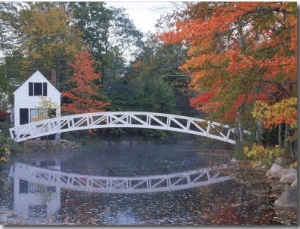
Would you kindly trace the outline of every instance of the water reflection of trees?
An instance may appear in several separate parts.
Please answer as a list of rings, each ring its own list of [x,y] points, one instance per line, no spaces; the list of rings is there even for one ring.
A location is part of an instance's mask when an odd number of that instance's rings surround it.
[[[270,210],[269,200],[264,196],[256,196],[252,194],[251,189],[245,185],[238,184],[233,181],[227,181],[229,182],[187,190],[158,193],[140,194],[85,194],[77,192],[64,190],[62,193],[62,207],[59,215],[61,220],[66,220],[70,222],[78,222],[88,225],[110,225],[123,224],[116,219],[127,221],[130,225],[138,224],[143,225],[245,225],[266,224],[264,225],[277,224],[272,220],[273,214]]]

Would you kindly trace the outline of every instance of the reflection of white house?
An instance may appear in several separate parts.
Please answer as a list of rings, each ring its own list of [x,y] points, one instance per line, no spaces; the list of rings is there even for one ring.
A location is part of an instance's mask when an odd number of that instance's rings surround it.
[[[57,117],[60,116],[60,110],[61,98],[60,100],[61,93],[37,70],[33,75],[26,80],[14,93],[14,126],[18,126],[24,124],[29,123],[33,121],[42,114],[47,114],[51,113]],[[36,107],[40,106],[41,100],[41,95],[49,99],[59,107],[54,110],[52,109],[47,110],[43,109],[39,109]]]
[[[14,179],[14,210],[16,214],[23,215],[28,219],[35,220],[40,220],[45,219],[50,216],[56,213],[60,208],[60,202],[61,188],[57,185],[53,186],[49,186],[35,183],[30,181],[31,177],[23,171],[18,169],[20,167],[15,167],[13,173],[12,170],[10,174]],[[37,160],[34,164],[37,166],[47,168],[54,170],[61,170],[60,161],[56,160],[50,161],[41,161]],[[24,174],[26,178],[24,180]]]

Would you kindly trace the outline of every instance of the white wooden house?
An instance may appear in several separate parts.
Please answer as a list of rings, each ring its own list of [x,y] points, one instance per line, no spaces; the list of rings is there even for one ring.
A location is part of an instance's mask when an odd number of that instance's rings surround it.
[[[48,114],[51,112],[52,116],[59,117],[61,112],[60,108],[61,102],[61,93],[37,70],[33,75],[26,80],[14,93],[14,126],[17,126],[35,121],[43,114]],[[49,100],[57,105],[57,108],[53,109],[41,109],[41,96],[45,97]]]

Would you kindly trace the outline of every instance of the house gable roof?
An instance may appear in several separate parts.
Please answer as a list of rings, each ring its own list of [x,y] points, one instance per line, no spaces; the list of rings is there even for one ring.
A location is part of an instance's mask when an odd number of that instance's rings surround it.
[[[27,87],[25,86],[29,83],[27,82],[47,82],[49,85],[49,87],[53,87],[52,89],[58,93],[61,94],[52,84],[51,82],[38,71],[36,71],[33,75],[29,77],[26,81],[13,92],[13,94],[18,94],[18,92],[22,90],[23,87]]]

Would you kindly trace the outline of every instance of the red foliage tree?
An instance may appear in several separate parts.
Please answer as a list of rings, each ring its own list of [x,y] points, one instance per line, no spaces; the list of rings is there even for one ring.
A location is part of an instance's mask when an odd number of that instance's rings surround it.
[[[9,113],[5,111],[0,111],[0,122],[2,122],[6,121],[6,120],[9,115]]]
[[[296,3],[288,2],[200,2],[198,3],[188,3],[187,8],[180,17],[176,14],[178,19],[174,29],[161,35],[160,38],[166,43],[172,43],[183,42],[189,47],[188,58],[185,63],[180,69],[186,73],[192,76],[191,87],[200,94],[190,101],[192,106],[211,115],[211,118],[225,122],[235,122],[238,115],[243,118],[246,123],[250,118],[254,103],[258,100],[273,104],[287,98],[296,96],[297,90],[297,30]]]
[[[100,74],[96,73],[93,66],[94,62],[89,52],[85,50],[75,56],[75,60],[74,63],[68,63],[73,69],[73,76],[69,82],[69,87],[70,89],[63,92],[62,95],[65,101],[62,106],[62,111],[69,114],[80,113],[94,112],[103,111],[110,103],[105,101],[100,101],[98,96],[101,92],[101,85],[96,83],[100,81]]]

